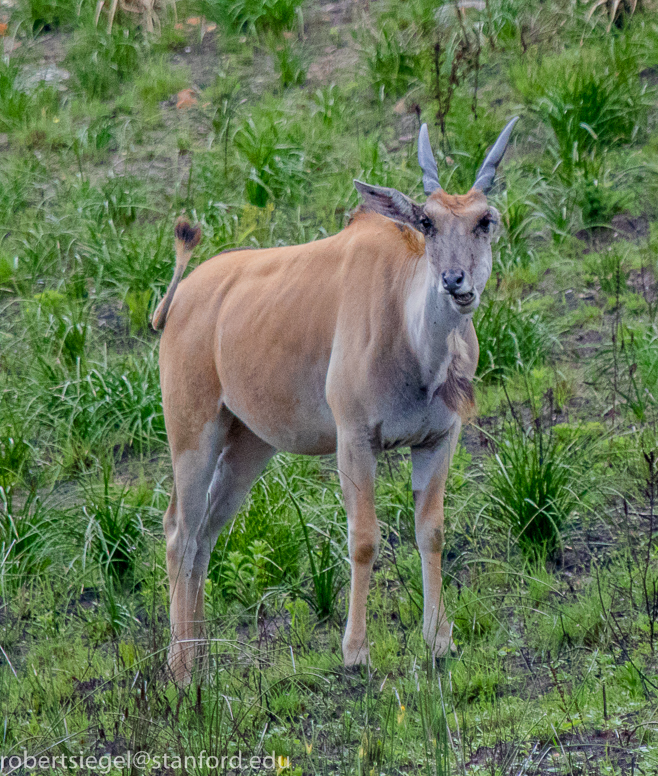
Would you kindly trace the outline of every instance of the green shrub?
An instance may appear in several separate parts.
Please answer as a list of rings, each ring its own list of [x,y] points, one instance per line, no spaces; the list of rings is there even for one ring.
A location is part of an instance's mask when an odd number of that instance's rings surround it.
[[[134,77],[143,58],[143,46],[135,32],[115,27],[112,33],[108,34],[97,29],[89,29],[77,33],[73,43],[68,52],[65,63],[70,70],[79,89],[88,99],[106,100],[118,93],[121,85]]]
[[[285,38],[283,43],[279,45],[275,42],[271,47],[276,69],[282,88],[303,84],[306,79],[306,69],[303,62],[303,58],[300,50],[294,46]]]
[[[506,528],[517,542],[523,554],[532,561],[554,558],[563,543],[563,533],[571,515],[587,492],[587,485],[582,466],[582,446],[562,444],[550,431],[543,431],[539,419],[530,430],[523,428],[519,422],[508,425],[495,441],[495,453],[488,462],[487,475],[491,501],[490,509],[493,518]]]
[[[649,97],[639,78],[639,60],[632,48],[611,38],[608,56],[582,49],[567,55],[544,59],[542,64],[528,70],[525,62],[511,71],[516,85],[532,108],[553,131],[555,143],[553,150],[560,164],[559,172],[564,181],[571,182],[576,169],[584,166],[595,152],[631,142],[646,125],[649,103]]]
[[[549,351],[549,337],[545,324],[539,315],[525,310],[520,302],[489,297],[481,304],[474,321],[480,348],[477,374],[484,380],[497,380],[522,367],[538,366],[543,363]]]
[[[419,70],[419,57],[412,49],[411,39],[403,39],[399,33],[392,24],[385,24],[381,29],[371,35],[366,45],[365,58],[371,81],[378,95],[383,94],[395,97],[405,93],[416,76]]]
[[[80,6],[77,0],[21,0],[20,7],[21,13],[34,32],[45,31],[50,31],[59,27],[73,23],[77,20]]]
[[[110,493],[110,471],[107,467],[104,473],[102,489],[94,488],[89,490],[83,510],[87,521],[84,533],[83,561],[85,565],[91,562],[96,565],[115,582],[128,583],[134,581],[136,565],[139,561],[145,538],[144,527],[139,509],[127,504],[125,498],[125,491],[115,496]]]
[[[301,185],[305,178],[304,171],[304,155],[302,149],[287,136],[285,122],[282,117],[269,113],[264,113],[255,118],[251,117],[239,127],[234,137],[234,143],[239,155],[250,165],[245,190],[247,199],[250,204],[259,207],[265,207],[269,200],[282,198],[290,202],[298,197]]]
[[[235,32],[247,32],[260,33],[269,31],[278,32],[290,29],[294,26],[304,0],[204,0],[202,4],[203,11],[207,18]]]
[[[590,277],[596,281],[603,293],[611,295],[622,294],[626,291],[629,274],[626,258],[621,252],[619,246],[611,246],[611,250],[606,250],[601,253],[592,253],[585,257],[585,268]]]

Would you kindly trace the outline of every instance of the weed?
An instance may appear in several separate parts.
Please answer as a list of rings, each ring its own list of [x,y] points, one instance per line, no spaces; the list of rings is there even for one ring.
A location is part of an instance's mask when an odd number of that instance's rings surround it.
[[[584,174],[578,182],[578,202],[581,207],[583,223],[587,227],[594,227],[609,224],[614,216],[623,211],[630,202],[628,193],[619,191],[608,178],[603,163],[598,162],[584,166]]]
[[[498,209],[501,213],[502,223],[504,230],[503,239],[500,245],[499,262],[507,272],[514,265],[527,268],[533,259],[533,250],[531,244],[532,230],[537,218],[536,209],[532,194],[538,184],[536,183],[521,191],[514,191],[508,187],[497,202]]]
[[[281,117],[271,114],[263,114],[256,119],[250,118],[237,129],[234,139],[236,149],[249,165],[245,191],[248,202],[257,207],[264,207],[270,199],[285,198],[289,203],[297,198],[304,176],[304,156],[301,148],[287,138]]]
[[[154,109],[160,101],[167,99],[189,85],[190,79],[189,72],[184,68],[172,68],[164,57],[150,63],[148,67],[135,81],[134,88],[139,99],[144,106],[150,109]]]
[[[21,83],[21,69],[11,60],[0,58],[0,128],[7,130],[14,130],[20,127],[28,127],[34,124],[36,115],[54,114],[59,106],[59,96],[57,90],[41,81],[35,88],[27,89],[25,84]]]
[[[541,66],[529,71],[518,68],[513,74],[518,88],[541,118],[552,128],[556,144],[554,150],[559,163],[559,173],[566,182],[571,183],[576,169],[586,166],[594,153],[633,140],[645,124],[648,105],[644,87],[639,82],[637,55],[613,41],[607,62],[600,61],[599,57],[585,51],[579,52],[576,58],[545,59]]]
[[[83,568],[96,565],[100,569],[111,598],[114,592],[114,584],[119,582],[123,585],[128,585],[135,580],[136,567],[144,541],[144,528],[139,511],[125,503],[125,492],[114,496],[110,493],[111,471],[106,465],[103,475],[102,489],[94,488],[89,491],[83,511],[87,520],[84,535],[84,544],[82,562]]]
[[[283,44],[274,43],[271,50],[274,58],[276,68],[282,88],[285,89],[289,87],[303,84],[306,79],[306,68],[304,67],[302,53],[285,38]]]
[[[122,84],[131,79],[138,70],[144,54],[142,44],[134,32],[115,28],[114,33],[108,34],[95,30],[85,30],[77,33],[67,55],[66,65],[70,69],[80,91],[89,99],[106,99],[117,94]]]
[[[20,8],[21,13],[33,32],[48,32],[73,23],[79,15],[79,4],[73,0],[21,0]]]
[[[410,38],[402,39],[397,30],[391,25],[387,25],[372,35],[365,50],[365,57],[371,80],[377,94],[386,94],[394,97],[399,96],[407,91],[412,82],[417,76],[419,61],[418,55],[411,50],[412,42]]]
[[[590,254],[585,261],[586,268],[591,277],[596,280],[602,292],[612,296],[626,291],[629,274],[627,266],[626,256],[622,255],[621,250],[618,246],[600,253]]]
[[[203,7],[205,15],[210,19],[237,32],[249,32],[258,33],[270,31],[277,32],[291,29],[296,23],[302,0],[240,0],[233,2],[226,0],[204,0]]]
[[[37,353],[44,350],[46,343],[49,343],[51,351],[56,359],[61,359],[68,369],[75,370],[77,364],[84,360],[89,329],[89,307],[75,299],[60,292],[50,290],[34,296],[32,300],[25,303],[25,319],[33,331]]]
[[[319,117],[323,125],[328,128],[335,127],[343,114],[343,103],[341,95],[336,85],[333,83],[315,91],[313,95],[313,101],[315,106],[313,109],[315,116]]]
[[[0,593],[5,600],[8,593],[36,578],[50,566],[52,561],[48,544],[51,537],[50,516],[45,505],[38,497],[35,491],[31,490],[19,508],[14,504],[10,490],[0,487]]]
[[[491,297],[481,305],[476,318],[476,328],[480,345],[480,353],[477,373],[483,380],[497,380],[521,368],[542,365],[549,351],[549,337],[544,323],[539,315],[526,311],[521,304]]]
[[[495,443],[495,452],[488,468],[488,482],[491,494],[491,515],[508,529],[525,556],[531,559],[554,558],[563,546],[563,533],[571,516],[587,492],[587,486],[579,466],[580,452],[576,445],[565,446],[551,433],[543,430],[540,421],[527,430],[518,421],[507,426]]]
[[[11,501],[11,495],[16,485],[25,481],[29,473],[29,468],[33,455],[33,449],[28,440],[26,430],[19,425],[16,418],[10,416],[3,419],[3,426],[0,432],[0,488],[4,493],[7,500]]]
[[[333,614],[336,599],[343,585],[340,569],[340,559],[336,556],[331,528],[329,533],[318,532],[322,534],[322,541],[319,552],[316,552],[312,545],[308,529],[301,508],[292,493],[290,496],[298,515],[307,550],[313,585],[313,593],[309,595],[301,594],[311,605],[320,619],[326,619]]]
[[[453,614],[457,633],[462,640],[471,641],[483,638],[491,638],[497,623],[486,594],[481,591],[474,590],[464,587],[459,590],[457,599],[450,608]]]
[[[621,327],[615,336],[614,341],[600,350],[592,367],[592,373],[596,383],[607,389],[612,386],[613,390],[622,397],[622,410],[641,423],[654,419],[657,407],[658,387],[658,361],[656,357],[656,345],[658,338],[657,328],[653,325],[646,327]]]

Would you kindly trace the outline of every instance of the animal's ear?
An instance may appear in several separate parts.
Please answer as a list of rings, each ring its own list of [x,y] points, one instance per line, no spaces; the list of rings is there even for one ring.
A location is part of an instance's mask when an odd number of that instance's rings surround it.
[[[354,186],[362,197],[367,208],[391,219],[419,228],[420,221],[423,214],[421,206],[397,190],[392,188],[375,186],[370,185],[354,179]]]

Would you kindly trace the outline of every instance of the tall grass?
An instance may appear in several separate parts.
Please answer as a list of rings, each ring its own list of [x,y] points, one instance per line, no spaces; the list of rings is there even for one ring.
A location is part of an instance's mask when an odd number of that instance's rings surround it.
[[[233,141],[238,152],[247,164],[245,172],[246,176],[245,193],[247,201],[252,205],[262,208],[271,200],[281,198],[293,203],[300,193],[302,184],[305,179],[304,168],[304,155],[302,149],[288,136],[282,116],[270,113],[264,113],[259,116],[250,118],[238,127]]]
[[[554,141],[553,152],[559,164],[558,171],[564,182],[571,183],[577,170],[586,168],[594,153],[630,142],[646,127],[649,99],[645,86],[640,82],[638,56],[631,43],[610,38],[608,55],[603,57],[600,51],[581,51],[571,56],[547,58],[540,64],[529,69],[517,66],[513,73],[517,87],[535,112],[552,130]]]
[[[549,430],[544,430],[540,418],[528,428],[518,419],[503,428],[494,442],[494,452],[487,469],[487,478],[491,501],[490,510],[492,517],[508,530],[524,555],[531,560],[555,560],[564,544],[564,533],[574,512],[579,506],[589,487],[582,466],[582,446],[573,441],[567,445]]]
[[[206,16],[229,29],[238,32],[245,32],[258,33],[270,31],[279,33],[284,30],[292,29],[297,21],[299,12],[302,4],[302,0],[238,0],[234,3],[227,0],[204,0],[203,9]]]
[[[541,365],[548,355],[550,348],[550,337],[545,323],[538,314],[526,311],[521,303],[502,298],[490,297],[482,303],[475,319],[475,324],[479,342],[480,352],[477,373],[482,379],[487,381],[498,380],[520,369]]]

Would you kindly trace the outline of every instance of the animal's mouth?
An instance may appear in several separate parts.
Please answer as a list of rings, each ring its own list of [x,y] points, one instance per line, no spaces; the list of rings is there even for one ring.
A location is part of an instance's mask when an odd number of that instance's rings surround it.
[[[461,307],[467,307],[472,304],[475,298],[475,294],[472,290],[464,293],[459,294],[459,293],[452,294],[452,297],[456,304]]]

